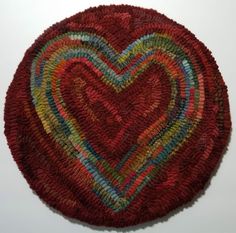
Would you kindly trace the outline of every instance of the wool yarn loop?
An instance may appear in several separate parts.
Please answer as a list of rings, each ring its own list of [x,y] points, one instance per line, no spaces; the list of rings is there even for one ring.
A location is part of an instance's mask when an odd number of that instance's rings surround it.
[[[217,65],[209,50],[186,28],[154,10],[124,5],[111,5],[91,8],[53,25],[42,34],[27,51],[17,70],[7,93],[5,109],[5,133],[13,156],[24,176],[33,190],[49,205],[67,216],[96,225],[119,227],[134,225],[161,217],[190,201],[204,188],[221,158],[228,141],[231,125],[227,89]]]

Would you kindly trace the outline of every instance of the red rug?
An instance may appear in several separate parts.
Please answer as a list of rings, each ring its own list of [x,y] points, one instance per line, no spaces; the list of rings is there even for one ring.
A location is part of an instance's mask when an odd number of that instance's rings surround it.
[[[26,52],[24,57],[17,70],[7,93],[5,109],[5,132],[12,155],[30,186],[42,200],[65,215],[91,224],[118,227],[123,227],[138,224],[164,216],[173,210],[191,201],[206,185],[222,156],[228,142],[231,126],[227,89],[215,61],[210,52],[195,36],[184,27],[154,10],[124,5],[112,5],[91,8],[55,24],[45,31]]]

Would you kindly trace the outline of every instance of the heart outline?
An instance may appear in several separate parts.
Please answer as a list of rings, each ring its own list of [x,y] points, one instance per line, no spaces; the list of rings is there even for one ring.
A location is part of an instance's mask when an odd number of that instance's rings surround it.
[[[35,104],[36,110],[39,116],[42,121],[44,128],[48,134],[51,134],[52,132],[47,122],[47,119],[50,119],[50,116],[46,113],[42,116],[41,107],[42,106],[38,106],[39,102],[43,99],[39,89],[39,87],[46,89],[46,93],[48,93],[47,85],[43,82],[40,83],[40,76],[34,76],[37,60],[42,54],[38,53],[40,54],[34,60],[32,64],[31,74],[31,91],[33,99],[33,103]],[[121,192],[121,196],[117,195],[116,191],[107,188],[107,184],[109,187],[109,182],[103,181],[105,185],[102,186],[104,189],[109,191],[112,198],[115,198],[109,203],[104,203],[115,211],[119,211],[125,208],[129,204],[132,199],[128,201],[122,197],[126,195]],[[89,37],[88,36],[89,34],[92,38],[94,36],[93,34],[81,32],[72,32],[61,35],[55,39],[57,40],[69,35],[71,40],[88,41]],[[117,55],[110,60],[117,59],[118,54],[121,58],[117,60],[124,64],[117,67],[123,69],[128,61],[121,57],[127,56],[126,58],[132,59],[132,56],[126,52],[133,48],[129,46],[120,53],[116,52]],[[78,134],[73,135],[69,134],[68,138],[71,144],[79,151],[84,151],[80,144],[78,146],[78,137],[77,139]],[[89,156],[80,153],[76,155],[88,170],[88,171],[97,169],[93,166],[87,167],[87,161],[83,159]],[[184,67],[184,70],[189,77],[194,76],[189,73],[189,67],[191,63],[185,59],[180,64],[180,66]],[[114,78],[119,76],[114,75],[111,71],[107,77],[114,77],[111,80],[105,79],[102,79],[113,87],[117,83]],[[134,49],[138,47],[135,47],[140,41],[144,41],[149,38],[149,34],[138,39],[132,44]],[[179,123],[180,124],[185,123],[187,128],[186,129],[187,131],[189,126],[185,120],[183,114],[177,122],[177,127]],[[129,85],[125,85],[120,81],[118,84],[118,89],[114,88],[117,92],[121,91]],[[97,157],[96,152],[91,149],[88,143],[87,147],[95,157],[92,162],[97,161],[102,158]],[[43,69],[45,68],[45,72],[51,67],[47,67],[47,63],[48,62],[44,61],[40,64],[43,64]],[[63,128],[63,123],[61,128],[59,124],[56,132],[60,134],[60,133]],[[80,49],[78,50],[74,50],[74,54],[78,54],[78,52],[82,52],[82,56],[84,51]],[[162,36],[157,33],[153,33],[152,36]],[[43,47],[42,52],[48,46],[50,42]],[[103,66],[106,67],[101,70],[106,71],[109,67],[107,66]],[[132,77],[126,74],[124,80],[127,81],[127,77]],[[204,88],[200,85],[201,90],[198,90],[200,94]],[[100,185],[99,180],[95,175],[94,179],[98,181]],[[54,58],[54,57],[49,59],[49,64]],[[71,121],[75,125],[77,121],[71,120]],[[203,105],[199,105],[199,109],[201,110]],[[160,163],[160,155],[159,158],[156,162]],[[70,37],[75,34],[80,36]],[[100,188],[95,185],[95,190]],[[197,77],[195,77],[195,81],[199,81]],[[193,129],[197,126],[192,124]],[[102,196],[103,201],[106,200],[106,195],[104,200]],[[144,46],[143,50],[146,51],[146,49]],[[190,82],[193,79],[189,78]],[[154,169],[157,166],[153,165]],[[112,207],[111,203],[115,204]],[[136,195],[131,196],[134,198]],[[128,81],[126,84],[130,84]],[[98,36],[94,38],[99,38]],[[148,178],[147,181],[151,179]],[[145,183],[143,187],[147,184]],[[170,51],[170,48],[167,49]],[[63,112],[66,114],[66,111]],[[58,142],[60,143],[60,139]],[[65,55],[69,56],[68,54]],[[48,96],[50,97],[49,93]]]

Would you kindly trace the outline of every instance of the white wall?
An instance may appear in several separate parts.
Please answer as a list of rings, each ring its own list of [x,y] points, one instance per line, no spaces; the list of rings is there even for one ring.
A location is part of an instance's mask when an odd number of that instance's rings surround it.
[[[235,56],[236,50],[236,1],[232,0],[150,0],[143,1],[133,0],[120,1],[79,0],[0,0],[0,115],[1,139],[0,172],[0,233],[38,233],[51,232],[62,233],[95,232],[99,230],[75,223],[71,223],[60,215],[53,212],[34,195],[18,169],[8,149],[3,131],[3,110],[6,91],[13,77],[14,73],[26,50],[42,32],[52,24],[89,7],[101,4],[122,3],[141,6],[155,9],[182,24],[192,31],[212,52],[219,66],[229,90],[232,119],[234,124],[236,117],[236,69],[236,60]],[[230,144],[217,173],[213,178],[210,186],[202,197],[191,207],[175,215],[165,222],[156,223],[152,226],[148,226],[143,229],[137,229],[136,232],[183,233],[236,233],[236,168],[236,136],[233,130]]]

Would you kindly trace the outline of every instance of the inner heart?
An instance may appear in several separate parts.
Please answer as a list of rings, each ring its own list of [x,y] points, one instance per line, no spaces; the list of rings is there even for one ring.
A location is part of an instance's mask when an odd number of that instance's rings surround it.
[[[164,162],[171,158],[177,150],[191,134],[202,115],[203,104],[200,100],[204,99],[204,88],[203,83],[198,81],[198,76],[193,70],[191,62],[184,51],[180,48],[167,36],[156,33],[145,35],[132,43],[119,54],[105,39],[94,34],[85,32],[69,32],[53,39],[44,46],[33,61],[31,69],[31,93],[35,109],[45,130],[69,155],[79,159],[92,177],[93,190],[106,206],[117,212],[126,208],[129,204],[157,173]]]
[[[106,84],[102,81],[98,75],[89,68],[86,64],[76,62],[69,66],[59,77],[61,81],[61,90],[62,96],[67,106],[69,112],[73,112],[73,116],[80,122],[81,127],[87,139],[95,150],[105,158],[114,157],[117,162],[122,158],[124,154],[128,152],[132,145],[135,144],[137,139],[140,134],[166,111],[170,98],[170,83],[164,69],[157,65],[151,65],[148,70],[144,71],[137,79],[134,83],[118,94],[112,88],[108,88]],[[161,93],[164,86],[167,92]],[[160,103],[165,107],[160,108]],[[153,117],[146,117],[151,115]]]

